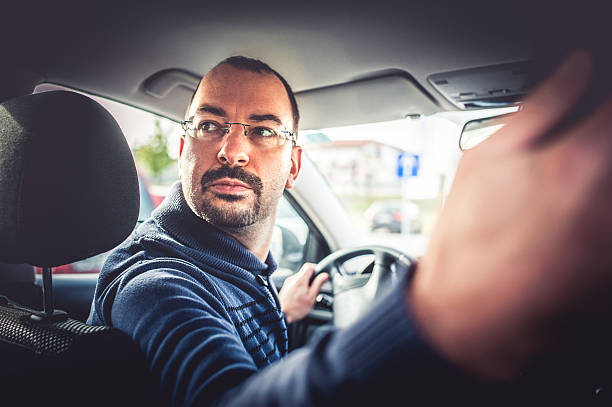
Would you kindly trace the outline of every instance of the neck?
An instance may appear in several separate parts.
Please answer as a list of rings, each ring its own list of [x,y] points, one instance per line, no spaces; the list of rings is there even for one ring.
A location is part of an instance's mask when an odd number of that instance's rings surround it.
[[[222,231],[235,239],[259,258],[262,262],[266,261],[270,249],[275,220],[275,216],[271,216],[259,221],[252,225],[234,228],[230,227],[217,227]]]

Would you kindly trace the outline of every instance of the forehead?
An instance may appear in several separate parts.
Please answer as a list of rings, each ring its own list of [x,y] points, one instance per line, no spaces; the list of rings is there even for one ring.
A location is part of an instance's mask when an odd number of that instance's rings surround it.
[[[267,73],[259,73],[237,68],[227,65],[221,65],[207,73],[203,78],[191,104],[188,115],[193,117],[199,106],[206,104],[221,108],[233,121],[255,114],[273,114],[277,116],[287,125],[291,124],[292,118],[290,100],[282,83],[275,75]]]

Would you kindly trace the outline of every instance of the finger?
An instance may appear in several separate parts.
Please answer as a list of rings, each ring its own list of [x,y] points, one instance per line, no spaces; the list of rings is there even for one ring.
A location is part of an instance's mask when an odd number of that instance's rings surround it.
[[[612,146],[612,137],[610,137],[612,130],[612,97],[610,97],[584,120],[572,128],[569,132],[571,137],[582,147],[589,145],[598,152],[608,161],[609,153]]]
[[[526,147],[532,145],[547,134],[573,107],[586,87],[592,70],[592,57],[586,51],[573,51],[550,77],[536,87],[524,105],[523,110],[506,121],[507,125],[498,132],[498,138],[503,138],[514,145]]]
[[[330,276],[326,273],[322,273],[318,275],[317,275],[310,286],[309,293],[312,298],[316,297],[324,283],[329,280]]]
[[[300,269],[298,273],[300,280],[310,281],[315,270],[315,264],[311,263],[304,263]]]

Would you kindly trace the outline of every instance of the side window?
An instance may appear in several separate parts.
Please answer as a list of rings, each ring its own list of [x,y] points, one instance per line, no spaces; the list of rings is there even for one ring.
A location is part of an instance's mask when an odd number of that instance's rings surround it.
[[[305,247],[309,232],[309,228],[305,222],[293,208],[284,196],[279,202],[276,219],[275,227],[272,240],[271,251],[279,266],[279,269],[289,269],[286,271],[296,272],[301,266],[304,260]]]
[[[313,224],[306,220],[299,210],[295,209],[290,200],[285,194],[279,202],[275,226],[272,239],[271,252],[278,265],[278,269],[271,275],[277,288],[281,288],[286,278],[296,273],[305,262],[317,263],[322,258],[330,253],[328,244]]]

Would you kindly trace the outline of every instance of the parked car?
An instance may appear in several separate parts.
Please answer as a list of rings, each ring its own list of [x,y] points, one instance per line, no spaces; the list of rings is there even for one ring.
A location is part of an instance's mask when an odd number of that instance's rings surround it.
[[[410,201],[397,201],[375,201],[367,208],[364,214],[369,221],[369,227],[371,231],[386,231],[392,233],[402,233],[405,228],[405,233],[420,233],[422,229],[422,225],[420,217],[420,209],[418,205]]]

